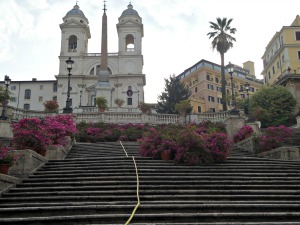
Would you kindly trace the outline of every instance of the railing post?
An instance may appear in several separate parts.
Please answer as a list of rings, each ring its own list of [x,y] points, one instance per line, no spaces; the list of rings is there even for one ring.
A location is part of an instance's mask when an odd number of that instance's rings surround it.
[[[225,120],[227,135],[230,140],[233,140],[234,135],[237,133],[238,133],[239,129],[245,125],[245,121],[244,118],[237,116],[230,116]]]

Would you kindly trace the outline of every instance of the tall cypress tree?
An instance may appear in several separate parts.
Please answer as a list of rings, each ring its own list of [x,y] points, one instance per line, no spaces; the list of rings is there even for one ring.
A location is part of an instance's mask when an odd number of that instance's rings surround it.
[[[176,75],[170,75],[169,79],[165,78],[165,87],[163,92],[158,97],[158,107],[157,112],[160,113],[173,114],[177,114],[177,112],[175,109],[175,105],[181,101],[183,100],[187,100],[189,98],[190,94],[189,89],[184,86],[180,81],[180,78],[175,76]]]

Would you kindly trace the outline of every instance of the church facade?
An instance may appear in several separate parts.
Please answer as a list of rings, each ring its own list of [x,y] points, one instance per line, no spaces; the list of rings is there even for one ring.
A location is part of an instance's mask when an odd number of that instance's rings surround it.
[[[34,78],[30,81],[15,81],[12,79],[9,89],[13,96],[8,105],[18,108],[22,108],[28,110],[44,110],[44,102],[48,100],[57,100],[62,110],[66,105],[68,86],[68,71],[66,62],[70,57],[74,62],[70,78],[70,94],[71,106],[73,109],[82,106],[95,106],[95,99],[100,96],[105,97],[111,109],[118,106],[114,103],[115,99],[123,99],[124,103],[123,108],[136,109],[139,103],[144,101],[144,87],[146,84],[146,78],[143,72],[142,40],[144,33],[142,19],[130,3],[118,19],[117,29],[118,37],[118,53],[108,53],[107,44],[107,25],[106,6],[104,6],[104,12],[102,18],[102,40],[101,53],[88,53],[88,44],[91,34],[88,19],[77,4],[63,17],[63,22],[59,25],[61,32],[61,42],[59,58],[59,69],[58,73],[53,80],[39,80]]]
[[[57,99],[59,103],[60,107],[64,107],[67,98],[68,82],[68,72],[65,61],[70,57],[74,62],[73,68],[71,72],[71,80],[70,95],[72,106],[90,106],[94,106],[96,97],[105,97],[109,103],[109,107],[118,107],[114,102],[116,98],[125,100],[123,107],[130,108],[137,108],[139,102],[144,101],[144,87],[146,83],[146,79],[143,70],[142,40],[144,33],[142,19],[130,3],[125,11],[124,10],[119,18],[119,23],[117,24],[118,42],[118,53],[107,53],[107,25],[106,10],[105,5],[102,20],[102,40],[101,53],[88,53],[88,42],[91,37],[88,19],[76,4],[63,18],[63,22],[60,26],[61,32],[61,49],[59,59],[59,74],[56,76],[58,88]],[[107,74],[107,80],[102,80],[101,75],[104,69]]]

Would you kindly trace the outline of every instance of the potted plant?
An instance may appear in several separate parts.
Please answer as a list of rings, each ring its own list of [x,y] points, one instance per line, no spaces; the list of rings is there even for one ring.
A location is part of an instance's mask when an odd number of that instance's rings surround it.
[[[59,107],[58,102],[54,100],[49,100],[43,103],[43,104],[45,108],[45,111],[48,112],[57,112]]]
[[[139,102],[138,108],[143,112],[141,113],[150,113],[151,111],[151,105],[147,103],[143,102]]]
[[[120,98],[116,98],[114,101],[115,104],[119,106],[117,107],[120,107],[121,108],[125,101],[124,100]]]
[[[100,112],[104,112],[108,107],[108,102],[106,98],[102,96],[98,97],[96,99],[96,104]]]
[[[9,167],[12,166],[14,161],[16,160],[14,156],[10,151],[12,150],[12,148],[7,146],[1,146],[0,149],[0,173],[4,174],[8,174]]]
[[[189,100],[183,100],[181,101],[175,105],[175,110],[178,111],[181,116],[185,116],[186,114],[191,112],[192,108],[192,107]]]

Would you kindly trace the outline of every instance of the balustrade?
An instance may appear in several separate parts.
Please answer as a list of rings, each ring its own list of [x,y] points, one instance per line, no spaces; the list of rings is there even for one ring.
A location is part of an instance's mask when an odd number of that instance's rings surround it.
[[[72,111],[77,123],[78,122],[95,122],[116,123],[120,124],[133,123],[139,123],[160,124],[179,123],[180,119],[180,116],[176,114],[158,114],[160,113],[145,114],[141,113],[139,109],[119,108],[111,108],[110,110],[103,113],[99,113],[98,109],[94,107],[83,107],[81,108],[76,108]],[[219,112],[215,113],[205,113],[188,115],[184,121],[191,122],[199,123],[203,121],[222,122],[230,116],[230,112]],[[53,113],[47,113],[43,111],[37,111],[20,109],[12,107],[9,107],[10,111],[9,116],[13,121],[17,121],[24,118],[35,118],[33,117],[43,118],[49,115],[56,115]]]

